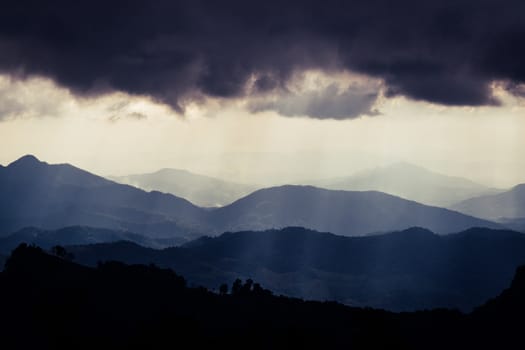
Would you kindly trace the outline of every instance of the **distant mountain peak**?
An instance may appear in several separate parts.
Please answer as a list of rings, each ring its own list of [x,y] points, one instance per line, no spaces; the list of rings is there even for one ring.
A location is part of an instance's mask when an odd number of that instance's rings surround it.
[[[33,155],[27,154],[29,155],[25,155],[14,161],[9,164],[8,167],[17,166],[39,165],[45,163],[43,162],[42,162],[37,158]]]
[[[108,178],[122,184],[127,184],[148,191],[158,191],[172,194],[178,197],[182,197],[199,206],[211,208],[227,205],[245,196],[259,188],[254,185],[236,183],[228,180],[200,174],[188,170],[173,168],[164,168],[152,173],[124,175],[125,176],[113,176]]]

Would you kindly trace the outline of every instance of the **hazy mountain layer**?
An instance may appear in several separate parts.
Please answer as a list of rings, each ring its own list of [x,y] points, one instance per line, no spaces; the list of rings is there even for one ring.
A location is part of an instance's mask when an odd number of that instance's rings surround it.
[[[442,234],[456,232],[476,226],[497,228],[497,224],[441,208],[427,206],[376,191],[360,192],[326,190],[307,186],[285,186],[259,190],[225,207],[210,209],[198,207],[186,200],[172,195],[158,192],[146,192],[137,188],[112,182],[67,164],[50,165],[30,156],[26,156],[0,170],[0,233],[5,235],[29,226],[52,230],[68,226],[88,226],[135,232],[151,238],[189,238],[204,234],[215,235],[228,231],[255,230],[298,226],[350,236],[406,229],[413,226],[420,226]]]
[[[257,191],[229,205],[209,212],[209,222],[211,226],[222,231],[259,230],[292,226],[301,226],[320,231],[325,231],[347,236],[363,235],[378,232],[389,232],[415,226],[424,227],[441,234],[457,232],[473,227],[488,227],[499,228],[497,224],[465,215],[446,209],[428,206],[383,193],[372,191],[340,191],[326,190],[308,186],[282,186]]]
[[[525,218],[525,184],[520,184],[505,192],[497,194],[477,197],[469,199],[456,204],[450,207],[453,209],[467,214],[492,220],[513,219],[521,219]]]
[[[173,169],[163,169],[156,172],[148,174],[139,174],[126,176],[110,177],[110,179],[120,183],[127,184],[149,191],[154,190],[173,194],[173,195],[184,198],[197,205],[205,207],[216,207],[226,205],[258,189],[254,186],[234,183],[211,177],[195,174],[185,170]]]
[[[254,279],[276,293],[316,300],[335,300],[352,305],[380,307],[395,310],[409,310],[440,307],[454,307],[468,310],[496,294],[510,283],[516,266],[525,263],[525,235],[511,231],[474,229],[448,236],[438,236],[427,230],[416,228],[389,234],[366,237],[344,237],[297,228],[260,232],[227,233],[215,238],[201,238],[182,247],[159,250],[145,248],[126,242],[69,247],[78,262],[93,266],[99,261],[111,260],[143,264],[155,263],[160,266],[172,268],[184,275],[192,283],[217,288],[223,282],[232,282],[237,277]]]
[[[463,178],[449,176],[433,172],[421,167],[406,163],[396,163],[391,165],[362,171],[350,176],[311,182],[310,184],[329,189],[361,191],[366,190],[373,190],[387,193],[426,204],[440,206],[448,206],[459,201],[481,195],[494,193],[499,191]]]

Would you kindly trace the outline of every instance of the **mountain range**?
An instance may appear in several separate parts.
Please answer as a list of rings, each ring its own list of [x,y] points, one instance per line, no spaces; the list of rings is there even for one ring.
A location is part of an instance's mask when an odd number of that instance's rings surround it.
[[[366,191],[375,190],[419,202],[424,204],[447,207],[469,198],[502,192],[502,190],[488,187],[464,178],[444,175],[406,162],[400,162],[360,171],[352,175],[321,180],[299,181],[292,181],[291,183],[305,184],[328,189],[354,191]],[[107,178],[119,183],[128,184],[149,191],[159,191],[172,194],[186,199],[197,205],[205,207],[218,207],[227,205],[239,199],[260,188],[262,186],[240,184],[194,173],[179,169],[162,169],[153,173],[122,176],[111,176]]]
[[[145,248],[130,242],[120,242],[66,247],[75,257],[75,261],[90,266],[95,266],[101,261],[120,261],[130,264],[150,264],[173,269],[185,276],[190,283],[216,289],[223,282],[231,283],[236,278],[252,278],[276,293],[313,300],[333,300],[356,306],[368,306],[393,310],[413,310],[443,307],[469,310],[496,294],[511,282],[516,266],[525,263],[525,235],[511,231],[476,228],[452,235],[441,236],[421,228],[414,228],[388,234],[365,237],[346,237],[292,227],[279,230],[229,233],[213,238],[207,237],[198,239],[179,247],[160,250]]]
[[[131,186],[118,184],[75,167],[68,164],[49,164],[40,161],[32,156],[24,156],[0,170],[0,233],[6,235],[25,227],[30,226],[46,229],[58,229],[66,226],[81,225],[131,231],[154,237],[191,237],[195,231],[199,232],[198,223],[190,221],[201,213],[202,209],[181,198],[158,192],[146,192]]]
[[[403,162],[399,162],[384,166],[361,171],[349,176],[309,182],[310,184],[327,189],[360,191],[374,190],[383,192],[422,203],[435,206],[446,207],[466,199],[477,196],[497,193],[502,191],[488,187],[460,177],[449,176],[430,171],[422,167]]]
[[[492,195],[480,196],[466,200],[451,206],[452,209],[465,213],[469,215],[473,215],[490,220],[496,220],[511,224],[513,222],[517,223],[525,221],[525,184],[520,184],[507,191]]]
[[[300,226],[346,236],[354,236],[401,230],[415,226],[424,227],[437,233],[444,234],[457,232],[473,227],[486,227],[497,228],[501,226],[491,222],[464,215],[447,209],[428,206],[376,191],[343,191],[327,190],[309,186],[296,186],[286,185],[257,191],[225,207],[218,208],[208,213],[210,225],[219,231],[262,230],[272,228],[281,228],[289,226]]]
[[[0,231],[4,236],[29,226],[50,230],[79,225],[134,232],[150,238],[177,238],[189,240],[201,235],[216,235],[225,231],[260,230],[293,226],[302,226],[321,231],[350,236],[401,230],[414,226],[424,227],[441,234],[452,233],[479,226],[497,228],[502,226],[489,221],[479,219],[446,209],[428,206],[376,191],[340,191],[326,190],[308,186],[283,186],[259,190],[226,206],[218,208],[201,208],[184,199],[168,194],[155,191],[149,192],[130,186],[116,183],[67,164],[50,165],[31,156],[26,156],[0,169]]]
[[[244,196],[256,190],[257,186],[236,183],[193,173],[185,170],[175,169],[162,169],[156,172],[145,174],[139,174],[124,176],[112,176],[108,178],[116,182],[131,185],[147,191],[152,191],[154,190],[172,194],[176,196],[184,198],[199,206],[206,207],[217,207],[227,205]]]

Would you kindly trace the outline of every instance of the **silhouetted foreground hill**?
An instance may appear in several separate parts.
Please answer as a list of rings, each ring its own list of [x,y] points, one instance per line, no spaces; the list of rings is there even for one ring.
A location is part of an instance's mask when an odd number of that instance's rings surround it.
[[[154,263],[160,266],[172,268],[181,273],[192,283],[217,288],[223,282],[231,282],[237,277],[255,279],[274,292],[313,300],[335,300],[355,306],[369,306],[397,310],[411,310],[440,307],[451,307],[469,310],[495,295],[509,284],[517,266],[525,263],[525,235],[512,231],[480,229],[472,229],[456,234],[445,236],[436,235],[425,229],[415,228],[395,233],[364,237],[345,237],[293,227],[280,230],[271,230],[263,232],[249,232],[227,233],[215,238],[202,238],[180,247],[161,250],[149,249],[127,242],[68,247],[79,263],[94,266],[100,261],[114,260],[136,264]]]
[[[483,347],[493,349],[503,349],[512,348],[519,349],[524,347],[523,332],[523,326],[525,319],[525,266],[521,266],[517,270],[511,285],[498,296],[490,300],[483,305],[475,309],[471,315],[469,321],[471,334],[488,334],[493,335],[484,340]]]
[[[326,190],[307,186],[282,186],[257,191],[227,206],[214,209],[200,208],[181,198],[158,192],[146,192],[132,186],[117,184],[67,164],[52,165],[42,162],[31,156],[26,156],[0,169],[0,235],[7,235],[28,226],[52,230],[68,226],[88,226],[135,232],[150,238],[180,238],[188,240],[202,234],[215,235],[228,231],[273,229],[291,226],[301,226],[348,236],[363,235],[378,232],[389,232],[415,226],[425,227],[437,233],[453,233],[472,227],[486,227],[499,228],[497,224],[441,208],[427,206],[379,192],[358,192]]]
[[[43,248],[48,249],[56,245],[77,245],[101,243],[121,241],[130,241],[145,247],[161,248],[177,246],[186,241],[181,238],[151,238],[126,231],[103,229],[84,226],[72,226],[54,230],[44,230],[32,227],[28,227],[18,231],[6,237],[0,237],[0,253],[8,254],[21,243],[34,244]]]
[[[95,268],[84,267],[45,253],[38,248],[20,246],[13,253],[0,277],[0,334],[4,348],[73,349],[177,348],[282,349],[341,349],[345,348],[444,349],[464,349],[489,344],[506,344],[500,349],[521,347],[521,334],[500,326],[519,320],[523,314],[523,286],[525,277],[520,270],[509,290],[474,313],[466,316],[455,311],[437,310],[424,312],[395,314],[379,310],[352,308],[333,303],[310,302],[275,296],[249,281],[237,284],[230,294],[217,295],[202,288],[187,288],[184,279],[173,272],[152,266],[129,266],[114,262],[102,264]]]

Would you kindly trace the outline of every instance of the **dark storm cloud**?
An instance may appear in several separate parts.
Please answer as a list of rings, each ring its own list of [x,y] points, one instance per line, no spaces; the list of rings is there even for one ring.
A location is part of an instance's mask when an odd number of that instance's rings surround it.
[[[0,70],[21,77],[32,75],[47,76],[77,93],[94,94],[120,89],[129,93],[149,95],[178,109],[187,101],[209,96],[226,98],[265,93],[285,85],[293,74],[310,68],[334,71],[346,69],[384,79],[387,95],[403,95],[416,99],[448,105],[481,105],[498,103],[490,94],[490,83],[496,80],[505,81],[511,92],[521,92],[516,87],[525,82],[525,22],[522,17],[525,12],[525,2],[521,0],[417,1],[368,0],[364,1],[195,1],[142,0],[126,1],[36,1],[4,1],[0,15]],[[253,83],[250,90],[245,89],[249,80]]]

